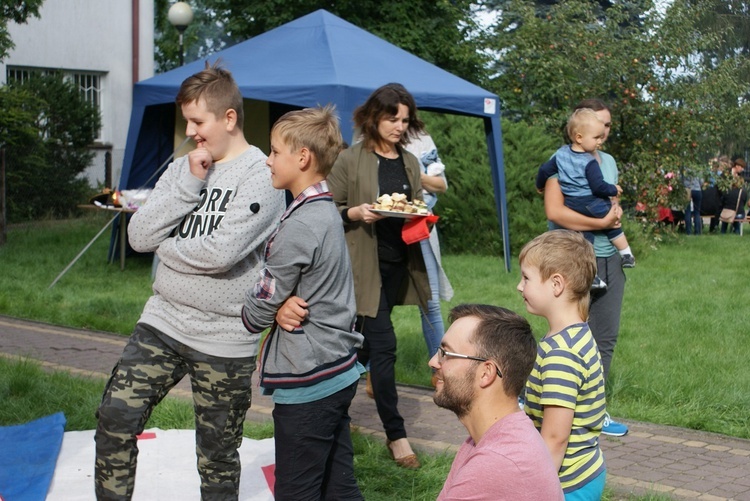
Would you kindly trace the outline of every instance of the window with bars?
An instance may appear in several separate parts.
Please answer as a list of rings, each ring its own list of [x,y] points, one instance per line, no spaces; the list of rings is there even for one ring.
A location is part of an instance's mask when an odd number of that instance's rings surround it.
[[[92,104],[101,114],[102,73],[92,72],[79,72],[71,70],[62,70],[47,68],[33,68],[8,66],[6,69],[6,81],[13,81],[21,83],[25,82],[37,75],[44,75],[61,72],[66,80],[71,80],[79,89],[82,99]],[[97,139],[101,141],[101,128]]]

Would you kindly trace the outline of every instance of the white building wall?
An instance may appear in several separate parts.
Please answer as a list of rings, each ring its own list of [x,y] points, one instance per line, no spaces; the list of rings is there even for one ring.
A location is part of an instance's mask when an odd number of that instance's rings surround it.
[[[154,75],[154,2],[150,0],[45,0],[40,12],[40,18],[31,18],[27,24],[9,24],[8,28],[15,47],[6,59],[0,62],[0,79],[5,83],[7,66],[50,68],[81,72],[86,71],[102,73],[101,96],[102,129],[99,142],[95,145],[97,154],[86,174],[93,187],[104,182],[104,157],[107,150],[112,152],[112,180],[115,185],[120,177],[131,111],[133,82],[149,78]],[[133,49],[132,34],[134,29],[138,29],[138,75],[133,75]],[[133,22],[133,2],[138,4],[138,21]]]

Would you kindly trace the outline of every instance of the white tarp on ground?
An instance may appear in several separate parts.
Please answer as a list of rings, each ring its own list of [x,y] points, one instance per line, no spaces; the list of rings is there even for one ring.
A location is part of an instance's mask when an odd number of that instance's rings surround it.
[[[170,430],[150,429],[138,440],[139,451],[134,501],[183,501],[200,500],[200,483],[196,467],[194,430]],[[53,480],[46,501],[94,501],[94,430],[75,432],[66,432],[56,466]],[[273,472],[275,460],[273,438],[258,441],[244,438],[240,451],[242,466],[240,501],[272,501]]]

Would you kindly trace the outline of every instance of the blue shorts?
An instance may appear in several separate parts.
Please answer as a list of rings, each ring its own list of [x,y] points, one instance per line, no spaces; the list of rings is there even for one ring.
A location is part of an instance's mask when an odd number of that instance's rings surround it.
[[[598,501],[602,498],[606,477],[606,471],[604,471],[582,487],[569,493],[564,494],[565,501]]]

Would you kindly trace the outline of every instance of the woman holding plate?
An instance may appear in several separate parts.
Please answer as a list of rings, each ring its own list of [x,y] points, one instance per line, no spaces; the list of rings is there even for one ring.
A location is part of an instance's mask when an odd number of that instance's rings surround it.
[[[371,211],[373,204],[380,194],[403,193],[408,200],[422,199],[419,160],[403,148],[411,136],[422,130],[423,124],[418,118],[414,99],[402,85],[391,83],[378,88],[354,113],[354,123],[361,133],[361,141],[340,154],[328,179],[328,184],[342,217],[353,270],[357,308],[357,328],[365,336],[364,345],[359,353],[359,362],[370,366],[371,382],[377,409],[385,430],[390,453],[398,465],[410,469],[419,468],[420,464],[408,441],[403,419],[398,410],[395,370],[397,341],[391,318],[393,307],[398,304],[418,304],[425,310],[431,294],[420,244],[407,245],[402,239],[403,218],[386,216]]]

